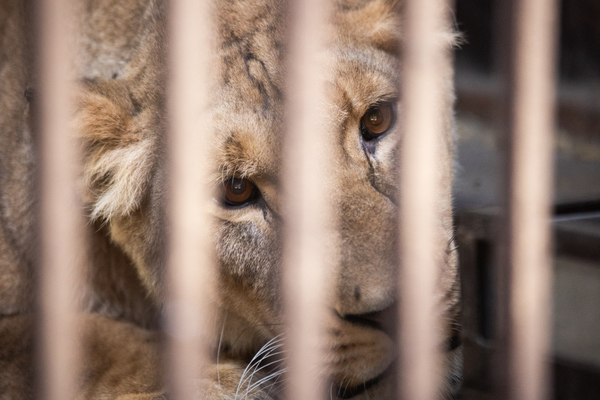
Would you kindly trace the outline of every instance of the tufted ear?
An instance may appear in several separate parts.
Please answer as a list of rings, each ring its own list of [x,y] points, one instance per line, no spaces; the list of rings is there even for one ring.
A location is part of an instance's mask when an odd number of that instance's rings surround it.
[[[83,170],[82,174],[84,199],[91,208],[91,218],[108,220],[116,216],[125,216],[138,208],[142,200],[151,175],[155,145],[155,137],[153,131],[156,127],[151,109],[144,109],[134,98],[128,88],[126,81],[118,80],[90,81],[83,84],[78,99],[78,107],[75,122],[75,128],[83,144],[84,151]]]
[[[377,48],[390,53],[398,53],[401,38],[399,18],[403,1],[399,0],[336,0],[333,23],[335,34],[338,40],[347,41],[356,44]]]
[[[333,24],[336,40],[348,41],[354,45],[358,44],[379,49],[389,53],[398,54],[403,39],[402,35],[401,18],[405,2],[401,0],[336,0]],[[440,32],[439,38],[441,45],[447,48],[460,44],[460,37],[451,26],[444,26]]]

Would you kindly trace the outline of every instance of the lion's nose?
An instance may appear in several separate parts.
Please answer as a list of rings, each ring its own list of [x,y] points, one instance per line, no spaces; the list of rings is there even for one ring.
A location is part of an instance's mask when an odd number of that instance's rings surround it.
[[[338,316],[342,319],[352,324],[356,325],[365,326],[391,333],[395,330],[395,326],[396,316],[398,312],[397,305],[398,304],[395,303],[382,309],[360,314],[343,314],[336,310]]]
[[[365,274],[365,277],[345,280],[340,281],[332,303],[333,307],[340,316],[344,317],[348,315],[367,315],[377,313],[388,308],[394,303],[396,296],[394,281],[393,279],[386,280],[381,275],[376,274]]]

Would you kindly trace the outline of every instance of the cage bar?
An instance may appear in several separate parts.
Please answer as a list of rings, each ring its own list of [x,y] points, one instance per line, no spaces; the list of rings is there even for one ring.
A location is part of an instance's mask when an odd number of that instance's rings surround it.
[[[210,236],[210,221],[207,210],[211,197],[209,184],[210,148],[210,117],[208,113],[209,95],[209,63],[214,51],[211,40],[211,1],[175,0],[169,3],[168,31],[169,35],[168,119],[169,123],[168,147],[169,151],[169,196],[167,204],[167,219],[170,227],[167,254],[168,271],[167,276],[167,323],[169,359],[168,386],[174,399],[197,399],[202,390],[201,384],[202,368],[208,364],[210,336],[213,322],[209,305],[215,285],[214,270]]]
[[[287,360],[286,398],[290,400],[317,399],[324,397],[323,356],[323,316],[327,275],[326,270],[331,268],[327,258],[327,237],[331,237],[327,231],[332,225],[328,219],[326,182],[322,172],[329,170],[326,166],[327,159],[322,137],[324,127],[315,116],[320,114],[323,97],[323,72],[318,54],[323,45],[324,27],[328,13],[328,4],[320,0],[304,0],[290,3],[287,72],[286,136],[284,143],[285,164],[283,181],[286,206],[283,291],[286,326],[285,332],[289,354]]]
[[[399,153],[400,168],[399,217],[399,249],[400,255],[399,292],[399,394],[401,399],[420,400],[433,400],[439,397],[439,371],[441,340],[440,313],[435,310],[440,297],[436,289],[437,270],[436,255],[440,239],[437,235],[436,222],[441,214],[437,203],[439,150],[442,139],[442,94],[444,89],[442,76],[447,50],[441,42],[441,35],[449,5],[443,0],[406,0],[403,24],[403,43],[401,98],[403,130]]]
[[[83,215],[73,210],[82,210],[75,188],[78,155],[77,148],[70,126],[73,110],[72,78],[70,72],[72,56],[69,48],[70,24],[73,9],[70,0],[41,0],[33,2],[32,17],[34,24],[35,49],[34,66],[38,79],[35,95],[34,114],[34,124],[40,152],[39,192],[40,232],[40,247],[38,277],[40,331],[38,360],[41,366],[38,387],[40,398],[51,400],[61,400],[69,398],[75,393],[80,349],[77,331],[75,292],[80,283],[78,279],[83,258]]]
[[[503,398],[526,400],[539,400],[548,398],[550,325],[550,283],[551,279],[550,224],[552,181],[552,160],[554,121],[553,113],[555,76],[554,69],[554,51],[556,28],[556,2],[544,0],[513,0],[506,2],[501,21],[504,37],[503,69],[506,92],[504,98],[504,126],[507,142],[507,223],[503,261],[500,293],[504,293],[501,309],[500,338],[505,345],[501,375],[506,381],[501,382],[500,391]]]

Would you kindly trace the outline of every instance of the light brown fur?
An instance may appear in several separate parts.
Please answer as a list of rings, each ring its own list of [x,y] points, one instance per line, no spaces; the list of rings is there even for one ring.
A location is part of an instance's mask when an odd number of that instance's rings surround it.
[[[160,367],[158,322],[164,302],[164,272],[165,130],[164,3],[157,0],[101,1],[81,0],[77,23],[83,33],[76,38],[76,74],[80,83],[74,125],[85,150],[81,190],[90,214],[91,256],[81,297],[86,311],[82,318],[88,352],[80,398],[155,399],[164,395]],[[360,119],[371,105],[398,99],[399,48],[402,41],[397,23],[402,5],[393,0],[338,0],[335,4],[330,24],[326,64],[328,104],[323,107],[323,139],[331,148],[332,195],[339,242],[334,251],[336,277],[327,324],[328,337],[327,372],[342,396],[391,368],[395,347],[389,331],[358,322],[354,316],[382,312],[368,319],[374,324],[386,325],[395,308],[396,252],[396,176],[399,123],[387,134],[368,146],[361,140]],[[243,208],[230,208],[215,204],[211,208],[215,221],[215,246],[219,269],[218,318],[214,347],[220,358],[211,368],[208,389],[199,396],[209,399],[231,399],[248,387],[242,381],[247,363],[266,343],[282,334],[280,279],[281,247],[281,138],[283,130],[284,56],[284,4],[274,0],[217,1],[216,5],[218,53],[211,108],[213,125],[214,181],[217,186],[233,176],[247,178],[259,188],[261,199]],[[21,293],[30,293],[29,266],[32,262],[32,188],[26,184],[35,167],[28,130],[28,102],[23,93],[32,83],[27,71],[25,30],[18,0],[1,3],[0,27],[11,35],[0,35],[0,130],[2,228],[0,232],[0,332],[11,333],[1,342],[21,351],[0,353],[0,366],[11,366],[0,370],[0,394],[11,393],[11,398],[29,398],[26,383],[5,390],[12,375],[27,383],[30,376],[27,339],[14,333],[29,330],[31,299]],[[453,250],[451,203],[452,159],[452,77],[449,68],[442,84],[446,93],[445,136],[440,145],[439,256],[441,289],[440,314],[446,319],[449,338],[460,309],[456,254]],[[394,379],[387,375],[353,398],[388,398],[394,392]],[[454,391],[460,375],[460,348],[447,354],[445,394]],[[280,398],[280,388],[270,381],[247,392],[252,399]],[[451,45],[452,33],[441,33],[441,39]]]

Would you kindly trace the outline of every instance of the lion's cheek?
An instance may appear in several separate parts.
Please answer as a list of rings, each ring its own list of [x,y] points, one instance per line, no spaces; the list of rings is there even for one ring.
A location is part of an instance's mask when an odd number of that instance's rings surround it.
[[[161,236],[156,233],[161,231],[157,222],[153,215],[147,216],[155,213],[145,209],[136,211],[126,218],[112,218],[110,226],[111,239],[120,246],[125,253],[129,256],[135,267],[144,286],[155,301],[162,302],[164,297],[164,284],[163,280],[164,266],[164,256],[162,250],[164,247]]]

